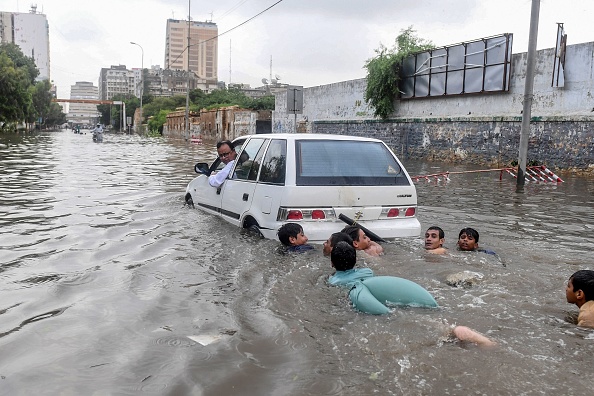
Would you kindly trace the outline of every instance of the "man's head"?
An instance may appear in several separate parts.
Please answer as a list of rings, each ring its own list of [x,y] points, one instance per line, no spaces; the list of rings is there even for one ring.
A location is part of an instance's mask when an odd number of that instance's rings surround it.
[[[330,256],[332,249],[338,242],[342,241],[346,242],[352,246],[353,242],[352,238],[347,234],[343,232],[337,232],[332,234],[328,240],[323,243],[323,252],[324,256]]]
[[[475,250],[480,246],[478,245],[479,239],[479,233],[475,229],[467,227],[461,230],[459,234],[458,245],[459,249],[463,251],[471,251]]]
[[[216,146],[218,155],[222,162],[226,164],[234,160],[235,160],[236,154],[233,143],[228,140],[224,140],[218,142]]]
[[[288,246],[296,246],[303,245],[308,242],[308,238],[304,235],[302,226],[296,223],[286,223],[280,227],[277,233],[279,239],[283,245]]]
[[[346,233],[352,238],[353,242],[353,247],[358,250],[363,250],[367,249],[370,245],[371,240],[369,238],[361,228],[355,225],[356,226],[348,226],[343,228],[342,232]]]
[[[576,272],[569,278],[566,290],[566,298],[568,303],[576,304],[579,306],[586,302],[594,299],[594,271],[590,270],[581,270]]]
[[[344,241],[339,241],[332,249],[331,254],[331,258],[332,266],[338,271],[344,271],[352,269],[356,263],[356,253],[355,248],[348,243]]]
[[[442,228],[435,226],[433,226],[428,228],[425,234],[425,248],[428,250],[433,250],[442,247],[445,241],[445,234]]]

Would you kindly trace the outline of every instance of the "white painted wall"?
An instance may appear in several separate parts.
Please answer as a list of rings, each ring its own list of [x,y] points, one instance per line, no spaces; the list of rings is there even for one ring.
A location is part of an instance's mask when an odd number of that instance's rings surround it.
[[[593,78],[594,64],[594,42],[567,46],[565,66],[565,86],[561,88],[551,87],[554,55],[554,48],[538,51],[535,72],[533,105],[532,106],[532,116],[569,116],[576,115],[593,116],[592,110],[594,106],[594,82]],[[395,117],[450,117],[471,116],[475,117],[506,116],[520,116],[523,106],[527,53],[513,54],[510,87],[508,92],[485,94],[454,96],[450,97],[401,101],[396,104],[397,109],[395,113]]]
[[[565,86],[561,88],[551,88],[553,67],[554,49],[546,49],[537,52],[532,113],[532,117],[548,117],[589,118],[594,116],[594,42],[572,45],[567,47],[565,66]],[[512,116],[519,117],[522,111],[526,68],[526,53],[513,54],[510,87],[509,92],[467,95],[397,101],[393,118],[507,117]],[[297,122],[308,122],[326,120],[364,120],[374,119],[372,110],[365,104],[364,95],[366,84],[365,78],[304,89],[304,113],[297,116]],[[275,110],[273,114],[273,132],[294,132],[295,128],[294,114],[286,114],[286,92],[275,94]]]

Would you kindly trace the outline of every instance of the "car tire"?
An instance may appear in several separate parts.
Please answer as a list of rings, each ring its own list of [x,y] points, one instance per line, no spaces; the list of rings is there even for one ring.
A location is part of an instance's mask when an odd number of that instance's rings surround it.
[[[261,233],[259,225],[257,223],[253,223],[249,225],[246,228],[249,232],[253,233],[260,238],[264,238],[263,234]]]
[[[188,207],[193,208],[194,208],[194,205],[193,200],[191,194],[187,193],[185,197],[185,203]]]

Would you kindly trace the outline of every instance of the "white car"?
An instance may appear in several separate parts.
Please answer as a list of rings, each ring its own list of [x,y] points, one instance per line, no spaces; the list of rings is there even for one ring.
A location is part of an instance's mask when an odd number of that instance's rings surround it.
[[[189,183],[186,190],[185,200],[188,205],[198,207],[239,227],[251,229],[270,239],[277,239],[277,229],[288,221],[301,224],[310,242],[319,243],[327,240],[332,233],[339,231],[354,220],[377,237],[386,240],[403,237],[418,237],[420,233],[420,224],[416,216],[417,208],[416,188],[405,169],[396,156],[381,140],[340,135],[318,134],[260,134],[240,137],[233,141],[237,154],[235,168],[220,188],[209,186],[208,176],[225,166],[218,158],[210,166],[206,163],[195,164],[195,171],[201,174]]]

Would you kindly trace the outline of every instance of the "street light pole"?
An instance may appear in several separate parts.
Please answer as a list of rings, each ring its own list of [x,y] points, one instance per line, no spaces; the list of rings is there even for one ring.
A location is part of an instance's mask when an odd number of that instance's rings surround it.
[[[141,65],[141,75],[140,79],[141,83],[140,92],[140,126],[142,129],[142,122],[143,118],[142,117],[143,97],[144,80],[143,78],[144,70],[143,66],[144,52],[143,48],[141,45],[134,42],[130,42],[130,44],[136,45],[140,47],[142,52]]]

